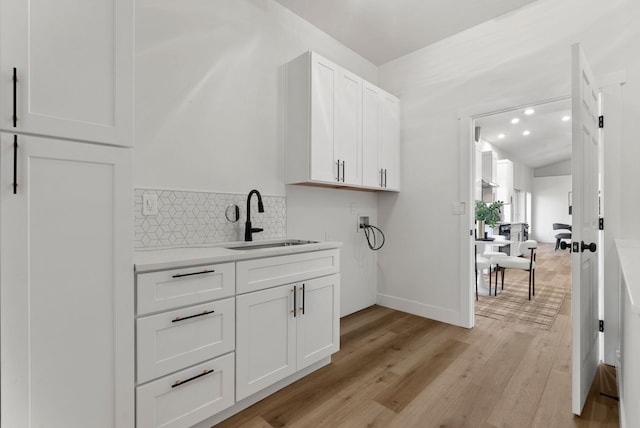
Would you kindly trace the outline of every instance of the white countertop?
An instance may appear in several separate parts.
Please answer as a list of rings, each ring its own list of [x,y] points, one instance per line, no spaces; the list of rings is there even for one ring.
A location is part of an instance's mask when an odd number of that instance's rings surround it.
[[[248,250],[223,248],[229,246],[235,246],[267,244],[283,240],[281,239],[273,239],[248,242],[240,241],[197,246],[185,246],[169,248],[139,250],[134,252],[135,271],[138,273],[189,266],[193,266],[236,261],[314,251],[337,248],[342,246],[342,242],[329,241],[300,245],[296,245]]]
[[[640,241],[632,240],[614,240],[618,253],[622,274],[625,280],[627,294],[631,304],[632,309],[634,313],[640,315]]]

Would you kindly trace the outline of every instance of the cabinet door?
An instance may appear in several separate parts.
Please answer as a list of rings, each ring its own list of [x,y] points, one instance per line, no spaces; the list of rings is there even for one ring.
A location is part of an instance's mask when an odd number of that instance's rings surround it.
[[[335,353],[339,350],[339,315],[340,275],[333,275],[310,280],[297,284],[298,288],[297,333],[297,369],[299,370]]]
[[[497,182],[498,186],[496,196],[498,200],[503,202],[506,204],[513,204],[513,162],[507,159],[497,160]]]
[[[14,135],[0,134],[0,185],[2,202],[0,207],[0,282],[1,422],[2,427],[57,427],[86,426],[89,420],[92,427],[133,427],[134,338],[133,325],[132,150],[32,137],[18,137],[17,164],[14,170]],[[17,190],[13,193],[14,171],[17,179]]]
[[[295,313],[294,285],[287,285],[242,295],[236,298],[236,312],[237,316],[236,325],[236,400],[239,401],[296,372],[295,324],[297,313]]]
[[[132,146],[133,87],[133,0],[94,0],[89,2],[68,0],[55,1],[39,0],[0,0],[0,129],[14,132],[36,134],[125,146]],[[15,87],[17,124],[13,124],[13,68],[18,73]]]
[[[331,62],[317,55],[312,53],[311,58],[311,105],[310,168],[310,179],[315,181],[338,182],[338,169],[337,162],[334,156],[334,123],[336,115],[334,100],[337,84],[337,76],[339,67]],[[299,142],[289,142],[294,144]]]
[[[342,69],[338,69],[338,76],[335,99],[336,112],[335,121],[335,135],[334,150],[336,163],[339,162],[340,168],[339,174],[342,183],[352,185],[362,185],[361,157],[362,145],[362,120],[361,116],[362,102],[362,79],[354,74]]]
[[[398,190],[399,188],[399,124],[399,103],[397,98],[389,94],[383,93],[380,105],[380,160],[379,165],[382,170],[383,187],[389,190]]]
[[[380,153],[379,146],[380,114],[380,94],[378,88],[365,81],[363,85],[362,114],[362,155],[363,185],[369,187],[383,187],[383,180],[382,169],[379,165],[379,157]]]

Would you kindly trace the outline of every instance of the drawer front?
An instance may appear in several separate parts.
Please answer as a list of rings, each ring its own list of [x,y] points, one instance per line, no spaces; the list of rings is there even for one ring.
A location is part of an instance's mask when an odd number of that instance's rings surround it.
[[[179,428],[189,427],[210,417],[234,404],[234,354],[232,353],[157,380],[145,385],[136,388],[136,428]]]
[[[339,249],[295,254],[283,256],[249,260],[238,262],[236,268],[237,281],[236,286],[238,294],[255,291],[275,286],[327,275],[339,272]]]
[[[235,263],[229,263],[222,264],[194,267],[140,274],[137,275],[137,311],[139,315],[195,304],[235,295]]]
[[[136,321],[137,343],[137,382],[142,383],[233,350],[235,346],[235,298],[229,298],[224,300],[203,304],[141,318]]]

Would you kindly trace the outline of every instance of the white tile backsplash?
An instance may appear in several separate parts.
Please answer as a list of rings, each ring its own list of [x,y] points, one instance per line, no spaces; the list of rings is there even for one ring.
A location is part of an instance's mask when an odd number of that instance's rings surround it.
[[[198,245],[243,240],[246,215],[246,202],[247,194],[234,194],[169,190],[134,188],[134,245],[136,249],[166,247],[186,245]],[[263,232],[253,234],[254,240],[286,237],[286,197],[262,196],[265,212],[258,214],[257,197],[253,196],[251,203],[251,219],[253,227],[265,228]],[[144,194],[156,194],[158,198],[158,215],[144,216],[142,210],[142,198]],[[240,219],[236,222],[229,222],[225,216],[225,209],[232,204],[236,204],[240,209]]]

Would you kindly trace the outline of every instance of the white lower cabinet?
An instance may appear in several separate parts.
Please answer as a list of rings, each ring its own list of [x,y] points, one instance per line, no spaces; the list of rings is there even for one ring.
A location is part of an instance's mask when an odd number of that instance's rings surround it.
[[[297,372],[321,361],[339,350],[339,298],[340,294],[339,249],[328,249],[200,266],[188,266],[180,268],[138,273],[136,277],[137,315],[136,320],[136,428],[187,428],[209,419],[219,418],[218,412],[227,409],[227,414],[246,408],[246,402],[231,406],[244,399],[257,400],[252,395],[280,381],[292,383]]]
[[[230,353],[221,357],[208,361],[154,381],[136,388],[137,410],[137,428],[182,428],[189,427],[204,420],[222,410],[234,404],[234,354]]]
[[[329,276],[310,280],[298,285],[298,291],[299,305],[296,318],[297,324],[296,342],[297,358],[297,370],[304,368],[326,357],[331,355],[339,350],[339,315],[340,275]]]
[[[282,286],[238,296],[236,300],[237,310],[237,348],[236,352],[237,372],[236,399],[240,400],[296,372],[296,319],[294,315],[294,294],[295,284]]]
[[[336,274],[325,277],[317,278],[241,295],[236,298],[237,310],[237,358],[236,399],[241,400],[334,353],[339,350],[339,298],[340,276]]]
[[[235,303],[233,298],[189,307],[137,319],[137,380],[139,384],[207,359],[232,351],[235,346]]]

